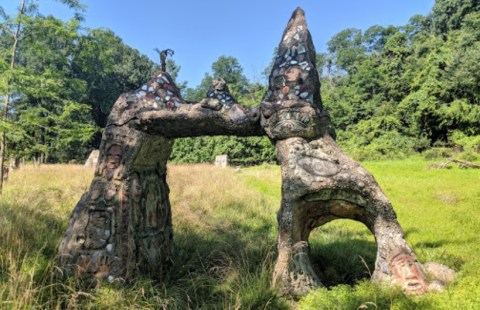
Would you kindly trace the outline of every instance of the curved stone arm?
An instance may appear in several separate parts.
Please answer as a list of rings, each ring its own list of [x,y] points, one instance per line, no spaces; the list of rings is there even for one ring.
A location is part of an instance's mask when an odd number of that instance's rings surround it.
[[[200,103],[193,104],[181,104],[176,111],[166,110],[143,110],[136,113],[134,118],[130,125],[137,129],[151,134],[160,135],[169,138],[220,135],[255,136],[265,135],[264,131],[260,124],[260,113],[259,108],[248,108],[238,104],[224,105],[219,111],[206,108]]]
[[[121,126],[126,125],[152,135],[160,135],[167,138],[188,137],[211,135],[259,136],[266,135],[260,123],[260,111],[258,107],[250,108],[236,103],[225,85],[222,90],[213,90],[208,93],[208,97],[197,103],[188,103],[183,100],[177,87],[168,73],[158,71],[151,79],[138,90],[121,95],[115,104],[109,117],[108,125]]]

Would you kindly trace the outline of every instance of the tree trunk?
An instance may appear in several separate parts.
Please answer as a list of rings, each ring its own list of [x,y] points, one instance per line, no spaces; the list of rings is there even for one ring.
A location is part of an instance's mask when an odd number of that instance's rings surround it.
[[[9,69],[12,71],[14,69],[16,61],[16,56],[21,26],[22,25],[20,17],[24,14],[26,0],[22,0],[22,1],[17,17],[17,24],[15,33],[13,38],[14,40],[12,48],[10,65]],[[0,195],[3,191],[4,170],[6,150],[7,143],[6,138],[6,133],[3,131],[0,138]],[[10,73],[7,79],[7,93],[5,96],[5,109],[3,115],[3,121],[6,123],[8,120],[8,112],[10,108],[11,88],[12,78]]]
[[[451,162],[459,164],[460,167],[469,168],[473,168],[480,169],[480,164],[477,163],[464,160],[461,160],[450,158],[445,161],[445,162],[437,164],[432,164],[427,168],[429,169],[436,168],[443,169],[447,167]]]

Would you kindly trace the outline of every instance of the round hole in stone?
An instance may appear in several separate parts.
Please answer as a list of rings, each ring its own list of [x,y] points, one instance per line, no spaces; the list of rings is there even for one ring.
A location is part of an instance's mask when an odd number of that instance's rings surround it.
[[[370,231],[363,223],[348,219],[340,219],[325,224],[315,229],[310,233],[309,240],[311,262],[319,277],[322,283],[328,287],[341,284],[354,285],[359,281],[365,279],[369,279],[375,268],[374,267],[377,250],[374,236]]]

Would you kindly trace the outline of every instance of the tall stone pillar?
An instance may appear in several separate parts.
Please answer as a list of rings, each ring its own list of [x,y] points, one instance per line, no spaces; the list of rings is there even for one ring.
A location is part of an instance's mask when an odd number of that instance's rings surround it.
[[[57,265],[65,276],[74,276],[89,287],[103,280],[122,282],[131,280],[141,273],[160,280],[165,269],[173,259],[173,238],[172,219],[168,185],[166,180],[167,170],[166,166],[173,144],[173,138],[190,136],[234,134],[241,136],[263,135],[258,108],[247,108],[236,103],[224,82],[217,80],[205,99],[198,103],[187,104],[182,98],[178,89],[169,75],[164,72],[158,72],[144,85],[135,91],[121,95],[113,107],[108,123],[104,131],[99,151],[99,159],[89,191],[83,195],[72,213],[67,230],[58,250]]]
[[[171,259],[173,247],[173,239],[171,209],[169,198],[169,190],[166,180],[166,164],[171,152],[173,141],[159,135],[151,135],[134,128],[129,124],[131,119],[138,110],[166,103],[157,95],[156,101],[149,100],[148,90],[155,79],[137,91],[121,96],[115,104],[104,132],[99,150],[99,159],[89,191],[83,195],[74,210],[66,233],[59,248],[58,257],[58,264],[66,275],[73,275],[88,285],[94,285],[104,278],[110,281],[124,281],[132,278],[139,273],[148,274],[159,279],[164,268]],[[174,90],[174,85],[167,74],[161,74],[165,79]],[[161,95],[158,85],[149,93],[157,92]],[[177,94],[174,97],[180,104],[182,98]]]
[[[304,11],[298,8],[293,14],[283,34],[269,79],[269,88],[262,104],[262,125],[268,135],[275,144],[279,161],[282,167],[282,194],[281,205],[278,215],[279,232],[278,237],[278,256],[273,277],[273,284],[278,286],[284,294],[303,295],[322,284],[310,260],[308,238],[312,230],[335,219],[345,218],[363,222],[374,235],[377,245],[377,256],[373,278],[399,284],[408,294],[421,294],[427,291],[429,286],[426,280],[423,265],[418,262],[412,250],[404,240],[404,233],[398,222],[391,204],[371,174],[342,152],[332,137],[327,114],[321,103],[319,78],[316,68],[316,52],[305,20]]]

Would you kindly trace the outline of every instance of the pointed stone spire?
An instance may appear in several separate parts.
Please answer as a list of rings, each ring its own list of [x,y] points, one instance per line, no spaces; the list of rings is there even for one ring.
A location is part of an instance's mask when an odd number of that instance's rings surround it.
[[[283,34],[269,79],[269,87],[262,104],[262,123],[268,135],[275,140],[296,136],[311,138],[321,135],[328,121],[324,114],[320,94],[320,85],[318,73],[316,69],[316,53],[314,45],[306,24],[304,11],[298,7],[292,15]]]
[[[288,101],[304,101],[321,109],[322,108],[320,96],[320,85],[315,63],[316,61],[316,53],[311,36],[306,24],[304,11],[300,8],[297,8],[292,15],[283,34],[282,39],[279,45],[273,68],[269,78],[269,90],[264,100],[276,104],[282,104]]]

